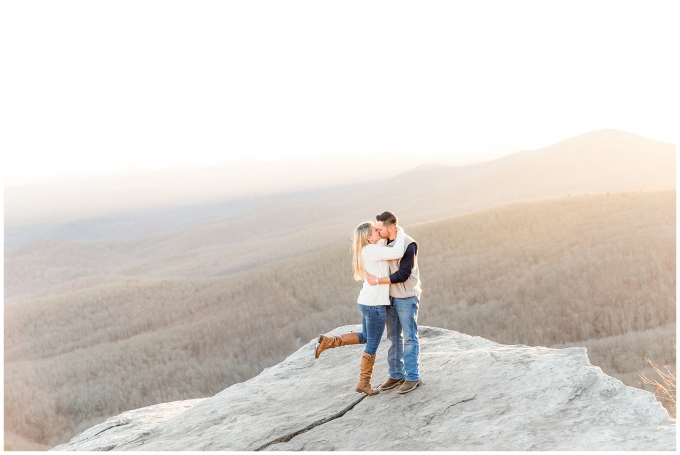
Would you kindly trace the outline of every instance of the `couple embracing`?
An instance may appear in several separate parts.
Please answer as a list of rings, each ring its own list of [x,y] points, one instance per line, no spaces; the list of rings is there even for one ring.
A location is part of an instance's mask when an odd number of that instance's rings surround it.
[[[352,263],[355,280],[364,282],[358,298],[358,305],[362,315],[362,332],[353,332],[333,337],[319,336],[315,354],[316,358],[326,349],[353,344],[366,344],[361,360],[359,381],[355,391],[373,395],[400,385],[398,392],[402,394],[412,391],[421,383],[419,372],[419,344],[417,322],[419,299],[421,292],[417,259],[418,244],[398,225],[397,217],[389,211],[376,216],[376,223],[361,223],[354,231],[352,249]],[[389,377],[377,389],[373,389],[370,383],[378,345],[385,330],[390,344],[388,352],[388,367]]]

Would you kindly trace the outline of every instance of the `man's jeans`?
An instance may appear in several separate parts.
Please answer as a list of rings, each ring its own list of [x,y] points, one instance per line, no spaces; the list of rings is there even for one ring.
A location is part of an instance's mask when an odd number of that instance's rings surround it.
[[[358,333],[360,344],[367,343],[364,352],[370,355],[376,354],[379,343],[384,332],[386,321],[386,310],[387,306],[383,305],[374,306],[370,306],[359,304],[359,308],[362,314],[362,332]]]
[[[412,297],[403,299],[390,297],[391,305],[387,307],[387,316],[386,321],[387,337],[391,343],[388,352],[388,358],[389,376],[394,379],[404,378],[409,381],[415,381],[420,380],[419,371],[419,344],[417,322],[419,303],[418,297]]]

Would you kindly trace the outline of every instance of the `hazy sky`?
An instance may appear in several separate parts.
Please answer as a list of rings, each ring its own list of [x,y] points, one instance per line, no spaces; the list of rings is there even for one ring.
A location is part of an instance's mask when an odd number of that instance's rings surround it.
[[[678,106],[679,3],[675,1],[534,1],[323,2],[313,1],[122,1],[96,2],[86,1],[4,1],[0,7],[1,106],[0,131],[5,185],[54,174],[112,171],[131,165],[156,168],[175,162],[210,164],[233,158],[284,158],[343,152],[365,154],[384,152],[465,155],[492,150],[512,151],[541,147],[603,127],[620,129],[677,144]]]

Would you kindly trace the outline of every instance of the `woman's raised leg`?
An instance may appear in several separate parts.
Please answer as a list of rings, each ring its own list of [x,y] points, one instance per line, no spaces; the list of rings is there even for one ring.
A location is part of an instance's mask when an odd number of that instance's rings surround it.
[[[362,311],[362,332],[358,333],[352,332],[338,336],[328,337],[324,335],[319,335],[315,352],[315,358],[319,358],[320,354],[326,349],[335,348],[340,346],[356,344],[362,344],[366,343],[366,335],[367,331],[366,324],[366,318],[364,317]]]
[[[315,357],[318,358],[323,351],[327,349],[334,348],[345,345],[360,344],[359,334],[355,332],[350,332],[350,333],[341,335],[339,336],[327,337],[323,335],[319,336],[318,342],[315,353]]]

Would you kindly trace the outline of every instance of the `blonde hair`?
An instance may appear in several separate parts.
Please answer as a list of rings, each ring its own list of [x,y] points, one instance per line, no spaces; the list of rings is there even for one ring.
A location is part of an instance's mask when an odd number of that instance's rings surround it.
[[[353,234],[353,240],[351,249],[352,251],[352,262],[353,276],[355,280],[360,281],[364,279],[364,269],[361,254],[362,248],[369,243],[367,238],[370,236],[372,223],[366,222],[357,226]]]

